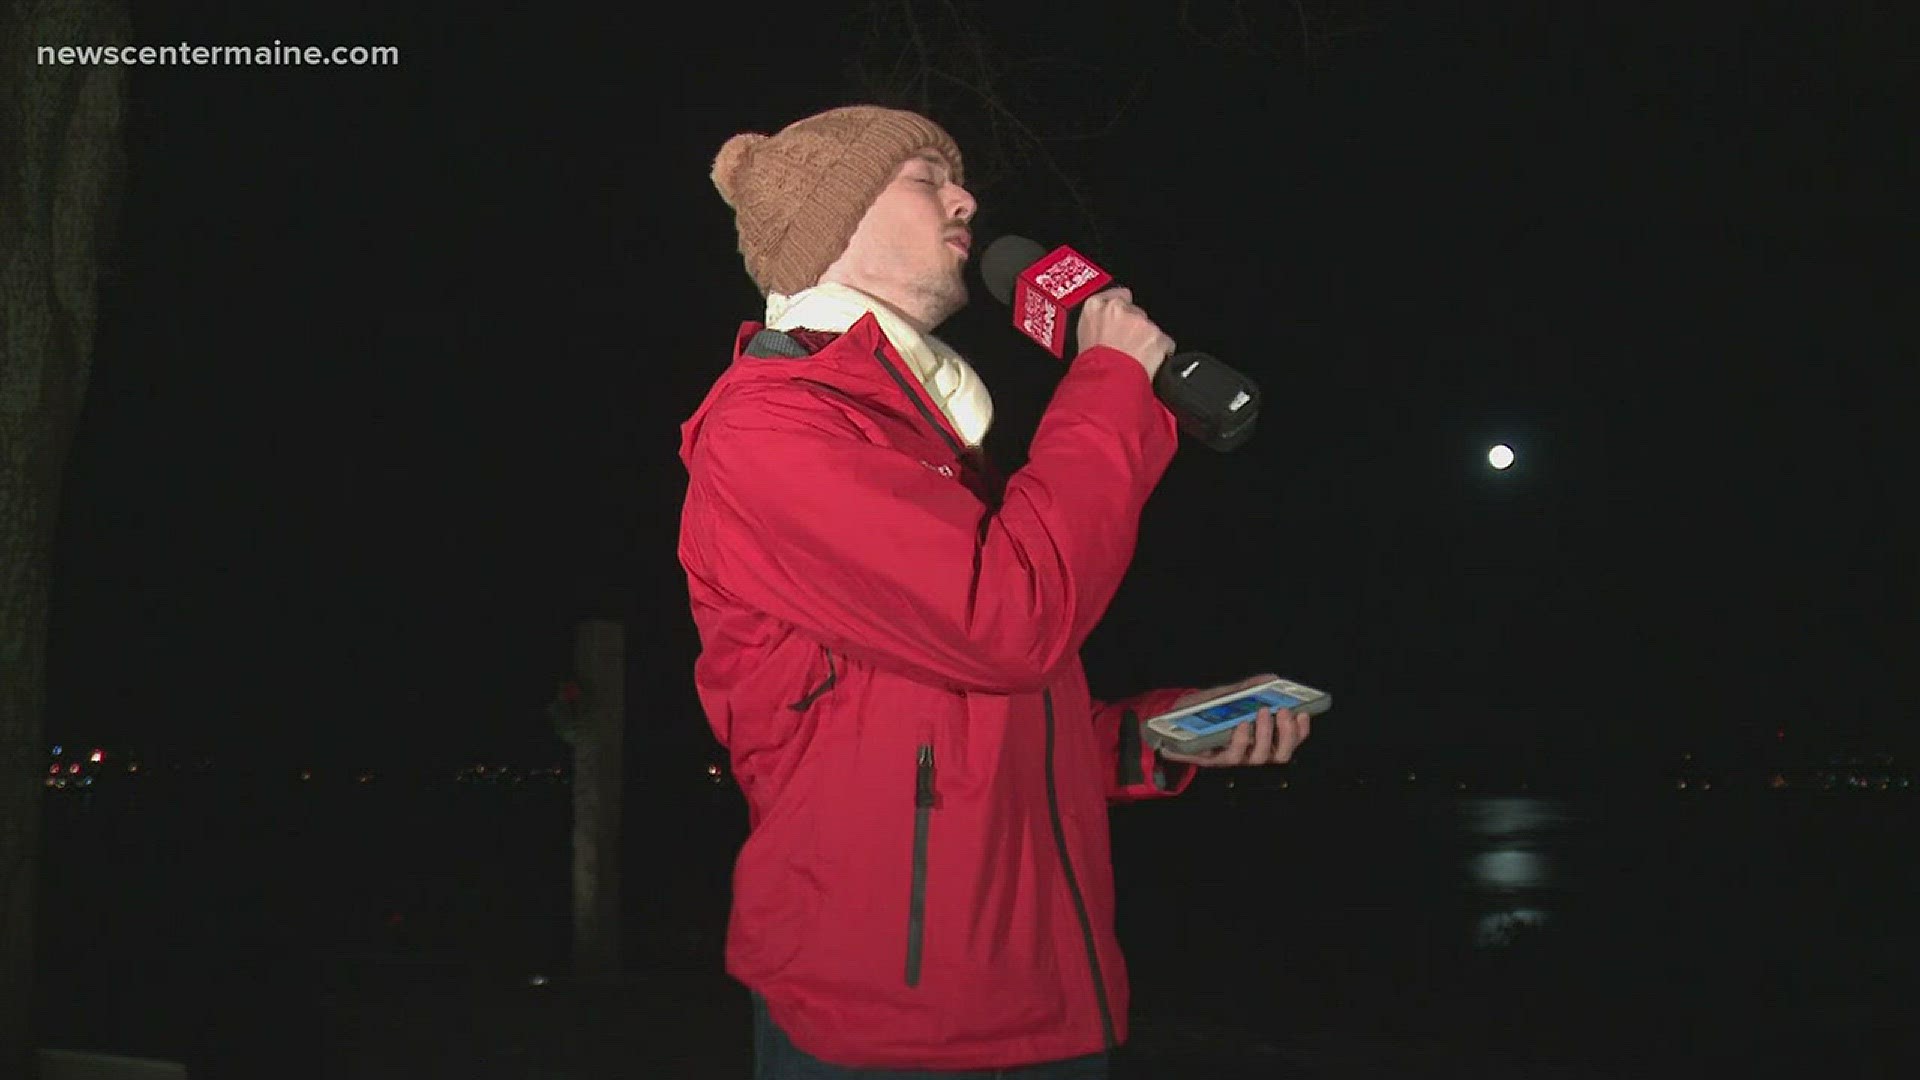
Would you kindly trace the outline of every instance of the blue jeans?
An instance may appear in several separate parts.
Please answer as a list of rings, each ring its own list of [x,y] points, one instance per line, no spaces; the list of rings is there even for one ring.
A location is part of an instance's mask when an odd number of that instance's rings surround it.
[[[754,1080],[1108,1080],[1108,1055],[1104,1052],[1052,1062],[995,1070],[957,1072],[953,1071],[869,1069],[834,1065],[815,1059],[795,1046],[773,1021],[763,998],[757,993],[752,994],[754,1025]]]

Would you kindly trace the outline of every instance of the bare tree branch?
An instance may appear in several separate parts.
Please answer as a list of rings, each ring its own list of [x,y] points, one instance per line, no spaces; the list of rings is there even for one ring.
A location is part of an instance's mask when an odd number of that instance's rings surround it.
[[[1095,117],[1084,117],[1084,106],[1064,107],[1057,103],[1035,102],[1026,87],[1059,85],[1063,70],[1110,79],[1111,71],[1067,56],[1012,57],[997,49],[988,34],[953,0],[883,0],[867,7],[868,48],[890,52],[894,62],[886,68],[863,59],[849,66],[858,91],[864,98],[915,110],[950,123],[974,127],[985,135],[985,145],[967,146],[968,182],[978,194],[991,192],[1012,175],[1039,164],[1074,205],[1096,243],[1104,242],[1103,222],[1085,195],[1083,183],[1073,177],[1054,151],[1059,145],[1099,140],[1115,133],[1144,90],[1144,78],[1133,78],[1119,104]],[[941,86],[956,92],[957,98],[943,103],[934,92]],[[1065,84],[1084,85],[1091,80],[1083,78]]]
[[[1373,22],[1356,9],[1370,6],[1365,4],[1331,2],[1311,5],[1305,0],[1290,0],[1295,27],[1265,26],[1258,14],[1250,15],[1243,0],[1234,0],[1225,7],[1230,18],[1224,30],[1202,30],[1196,21],[1194,0],[1181,0],[1178,17],[1181,34],[1188,42],[1225,51],[1245,53],[1279,62],[1290,62],[1296,53],[1301,64],[1310,68],[1317,62],[1317,55],[1336,43],[1372,30]],[[1297,39],[1297,50],[1282,44],[1285,38]]]
[[[1090,241],[1103,247],[1109,228],[1086,194],[1087,178],[1075,176],[1062,160],[1062,149],[1114,137],[1134,111],[1146,89],[1147,76],[1135,71],[1123,72],[1061,52],[1016,56],[994,42],[968,6],[953,0],[874,0],[864,6],[865,55],[848,66],[853,88],[862,98],[935,116],[949,126],[971,129],[966,150],[968,184],[985,200],[1013,177],[1031,177],[1035,165],[1075,210]],[[1279,7],[1246,4],[1244,0],[1182,1],[1177,9],[1177,38],[1185,43],[1246,54],[1296,68],[1312,68],[1335,42],[1364,30],[1352,10],[1378,0],[1293,0]],[[1125,86],[1116,103],[1062,100],[1062,88]],[[1222,29],[1202,30],[1202,20],[1225,23]]]

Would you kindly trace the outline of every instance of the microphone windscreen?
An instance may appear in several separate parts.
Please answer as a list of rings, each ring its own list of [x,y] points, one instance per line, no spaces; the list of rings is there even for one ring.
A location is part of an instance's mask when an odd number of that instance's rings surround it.
[[[979,259],[978,265],[982,280],[988,290],[1001,304],[1010,306],[1013,298],[1014,284],[1020,273],[1044,257],[1047,252],[1040,244],[1028,238],[1015,235],[1004,235],[990,243]]]

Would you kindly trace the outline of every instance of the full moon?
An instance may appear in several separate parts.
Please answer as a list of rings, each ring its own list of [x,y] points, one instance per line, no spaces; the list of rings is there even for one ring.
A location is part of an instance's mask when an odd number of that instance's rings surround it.
[[[1488,453],[1488,460],[1494,469],[1505,470],[1513,464],[1515,457],[1514,452],[1507,446],[1503,444],[1494,446]]]

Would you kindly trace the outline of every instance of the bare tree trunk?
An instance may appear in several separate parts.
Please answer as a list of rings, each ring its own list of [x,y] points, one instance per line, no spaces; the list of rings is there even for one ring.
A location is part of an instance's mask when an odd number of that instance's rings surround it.
[[[573,826],[573,970],[577,979],[603,982],[617,977],[621,971],[620,910],[621,817],[623,788],[624,636],[620,622],[593,619],[578,626],[574,666],[585,684],[583,716],[574,743]]]
[[[0,0],[0,229],[0,1077],[30,1077],[35,904],[46,752],[43,717],[49,571],[65,463],[90,375],[101,251],[121,182],[125,68],[115,65],[38,65],[36,46],[125,44],[131,38],[126,12],[119,0]]]

